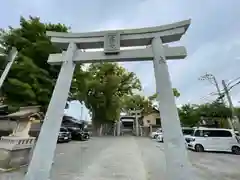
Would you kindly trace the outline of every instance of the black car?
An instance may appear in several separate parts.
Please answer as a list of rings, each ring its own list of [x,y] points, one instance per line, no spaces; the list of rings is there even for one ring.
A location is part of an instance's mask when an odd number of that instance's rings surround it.
[[[58,135],[58,141],[57,142],[59,143],[63,142],[67,142],[71,141],[72,137],[70,132],[69,132],[67,128],[63,127],[61,127]]]
[[[76,127],[68,127],[68,129],[71,133],[73,141],[74,140],[82,140],[80,141],[88,140],[89,138],[89,133],[84,131],[80,128]]]
[[[86,130],[88,129],[84,129],[83,131],[84,137],[85,139],[89,139],[90,137],[90,133]]]

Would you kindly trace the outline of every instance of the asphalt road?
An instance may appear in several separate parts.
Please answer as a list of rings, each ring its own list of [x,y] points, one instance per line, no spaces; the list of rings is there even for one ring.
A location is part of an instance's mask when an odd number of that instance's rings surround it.
[[[51,180],[75,180],[79,179],[84,180],[102,179],[109,180],[125,180],[129,179],[134,180],[158,180],[165,179],[165,160],[163,144],[159,143],[147,138],[123,137],[101,137],[99,138],[93,138],[85,142],[69,142],[71,143],[58,144],[55,154],[55,158],[51,174]],[[240,156],[230,154],[218,153],[198,153],[189,151],[189,159],[192,165],[193,173],[195,177],[190,179],[208,180],[212,179],[223,180],[240,180]],[[0,180],[22,180],[24,175],[23,171],[12,173],[8,173],[0,174]]]
[[[192,173],[194,177],[188,179],[201,180],[240,180],[240,156],[227,153],[218,153],[214,152],[208,153],[210,152],[199,153],[188,150],[188,154],[189,160],[192,166]],[[147,172],[149,176],[149,180],[158,180],[165,177],[165,160],[163,143],[160,143],[153,140],[141,138],[136,140],[141,150],[142,154],[142,159],[144,162]]]

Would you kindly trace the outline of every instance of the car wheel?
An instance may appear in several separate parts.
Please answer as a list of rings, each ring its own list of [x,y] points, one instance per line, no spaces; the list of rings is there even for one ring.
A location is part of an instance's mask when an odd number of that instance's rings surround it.
[[[240,155],[240,147],[236,146],[233,146],[232,148],[232,152],[237,155]]]
[[[196,144],[195,147],[195,151],[198,152],[203,152],[204,151],[204,147],[200,144]]]
[[[154,135],[153,139],[156,139],[158,135]]]

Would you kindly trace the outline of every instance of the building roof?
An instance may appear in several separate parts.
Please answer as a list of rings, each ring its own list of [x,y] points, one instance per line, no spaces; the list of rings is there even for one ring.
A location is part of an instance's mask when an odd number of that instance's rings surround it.
[[[40,106],[29,106],[27,107],[20,107],[19,111],[13,113],[6,116],[8,118],[16,120],[14,119],[16,119],[29,117],[33,115],[34,114],[35,116],[37,112],[38,113],[40,110]]]

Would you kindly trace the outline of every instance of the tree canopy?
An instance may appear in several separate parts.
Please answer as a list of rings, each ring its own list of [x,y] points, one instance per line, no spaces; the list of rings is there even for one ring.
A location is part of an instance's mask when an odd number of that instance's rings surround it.
[[[184,105],[180,108],[178,108],[179,117],[182,125],[188,127],[188,126],[192,127],[196,125],[200,120],[200,117],[196,106],[190,104],[186,104]]]
[[[148,113],[152,111],[153,110],[153,106],[152,101],[149,100],[149,98],[147,98],[144,96],[137,94],[133,94],[135,95],[128,95],[123,97],[122,100],[122,111],[124,112],[128,112],[130,110],[142,110],[144,114],[145,113]]]
[[[201,118],[210,119],[216,118],[220,119],[224,119],[226,120],[227,118],[232,116],[231,111],[230,109],[223,104],[217,101],[214,102],[197,105],[192,105],[188,104],[181,106],[178,110],[181,123],[185,126],[194,126],[198,124],[200,122]]]
[[[22,17],[20,19],[20,27],[16,28],[10,27],[8,28],[10,29],[2,30],[0,35],[1,39],[1,46],[5,47],[7,52],[9,51],[12,46],[16,47],[19,52],[17,58],[12,66],[10,71],[6,79],[2,88],[2,93],[6,98],[6,103],[14,106],[35,105],[41,105],[45,109],[48,105],[57,76],[59,71],[59,67],[52,66],[47,63],[47,60],[50,53],[60,52],[59,49],[52,45],[49,39],[46,35],[46,31],[50,31],[67,32],[68,28],[64,24],[59,24],[41,23],[39,18],[35,17],[30,17],[26,19]],[[1,58],[1,66],[5,65],[4,61]]]
[[[101,124],[106,123],[113,122],[119,119],[121,108],[121,98],[127,95],[132,95],[134,89],[141,89],[141,85],[139,80],[134,73],[128,71],[116,63],[96,63],[89,66],[86,71],[80,71],[76,74],[73,82],[72,89],[78,89],[76,94],[72,96],[80,101],[84,101],[86,106],[90,111],[92,115],[92,118],[95,124]]]

